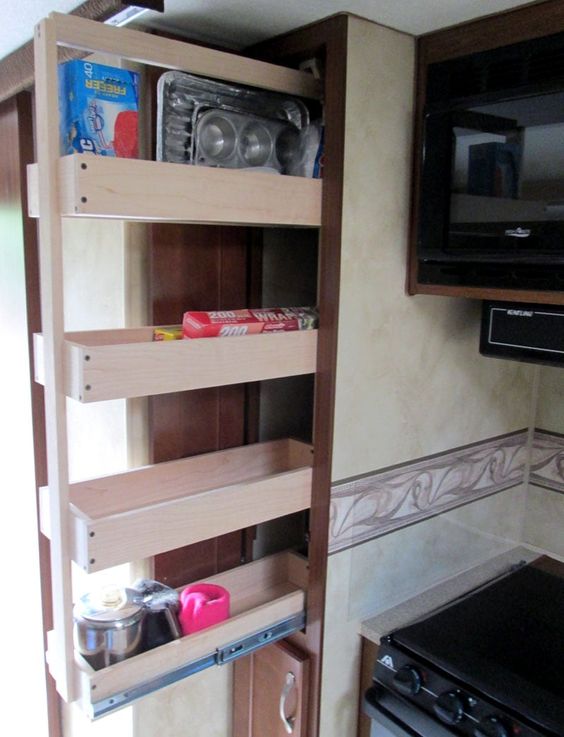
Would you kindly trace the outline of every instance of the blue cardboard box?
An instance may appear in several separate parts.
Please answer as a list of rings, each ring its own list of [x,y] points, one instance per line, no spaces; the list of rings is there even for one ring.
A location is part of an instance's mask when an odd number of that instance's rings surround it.
[[[91,153],[106,156],[133,158],[138,157],[138,101],[139,75],[134,72],[82,60],[73,60],[59,65],[60,151],[62,155],[77,153]]]
[[[521,154],[520,145],[513,143],[490,142],[486,143],[469,146],[468,184],[468,194],[507,198],[518,198],[519,178],[519,170]]]

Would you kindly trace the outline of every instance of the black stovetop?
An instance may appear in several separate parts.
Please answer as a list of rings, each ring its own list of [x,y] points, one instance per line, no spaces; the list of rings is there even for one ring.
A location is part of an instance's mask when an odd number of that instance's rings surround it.
[[[521,568],[468,595],[421,621],[396,631],[392,636],[393,641],[432,664],[438,666],[462,683],[490,698],[540,727],[564,736],[564,578],[530,565]]]

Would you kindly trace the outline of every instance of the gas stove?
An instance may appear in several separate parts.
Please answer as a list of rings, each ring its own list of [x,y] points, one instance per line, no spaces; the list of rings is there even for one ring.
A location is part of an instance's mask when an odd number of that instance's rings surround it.
[[[371,737],[403,736],[434,737],[457,735],[464,737],[564,737],[564,566],[544,557],[528,565],[523,564],[415,623],[392,632],[380,645],[373,676],[373,686],[365,695],[364,710],[373,719]]]

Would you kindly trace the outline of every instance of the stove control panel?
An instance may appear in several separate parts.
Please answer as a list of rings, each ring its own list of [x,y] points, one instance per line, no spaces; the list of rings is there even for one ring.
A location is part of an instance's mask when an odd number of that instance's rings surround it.
[[[437,669],[431,669],[412,659],[385,638],[381,644],[374,670],[374,681],[390,691],[410,702],[416,708],[432,715],[438,724],[450,725],[453,734],[465,737],[544,737],[541,733],[504,713],[493,704],[480,696],[460,687]]]
[[[408,664],[400,667],[392,678],[394,686],[401,694],[415,696],[420,692],[422,684],[422,676],[418,668],[412,665]]]
[[[434,712],[442,722],[450,725],[454,725],[463,721],[466,713],[467,703],[463,693],[458,690],[449,690],[438,695],[433,705]]]
[[[504,724],[504,720],[499,717],[491,714],[480,721],[474,732],[474,737],[510,737],[515,731],[511,724]]]

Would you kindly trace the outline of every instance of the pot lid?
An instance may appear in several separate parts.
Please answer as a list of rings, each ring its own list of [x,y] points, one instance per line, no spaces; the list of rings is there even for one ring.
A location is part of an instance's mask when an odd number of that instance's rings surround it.
[[[132,588],[136,592],[138,599],[141,599],[145,608],[155,613],[168,609],[177,610],[179,605],[179,595],[176,590],[166,585],[151,579],[140,579],[134,583]]]
[[[74,610],[75,617],[96,622],[122,622],[129,619],[139,619],[143,613],[143,602],[138,600],[137,592],[126,588],[113,585],[108,585],[96,591],[87,593],[81,597]]]

